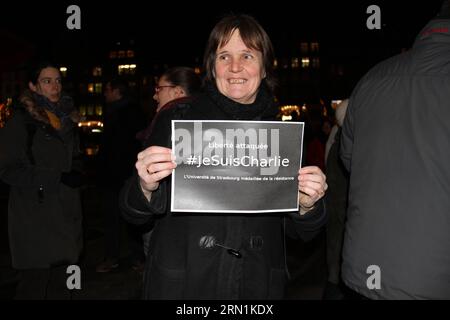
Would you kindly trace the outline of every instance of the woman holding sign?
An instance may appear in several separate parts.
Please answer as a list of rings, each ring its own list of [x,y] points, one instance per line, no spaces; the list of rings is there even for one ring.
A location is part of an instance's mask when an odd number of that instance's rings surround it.
[[[318,167],[304,167],[298,171],[299,205],[298,212],[281,212],[277,214],[255,214],[251,215],[208,213],[177,213],[170,210],[171,189],[170,176],[177,164],[170,148],[171,136],[171,119],[194,120],[243,120],[274,121],[277,113],[272,90],[274,86],[273,67],[274,56],[271,42],[266,33],[255,19],[246,15],[232,15],[221,19],[211,32],[204,56],[206,75],[204,93],[188,106],[161,111],[153,131],[159,133],[150,136],[146,149],[137,155],[137,175],[131,178],[122,190],[121,203],[125,218],[132,223],[141,224],[151,221],[155,222],[146,268],[144,284],[144,299],[282,299],[287,276],[284,244],[284,236],[300,237],[305,240],[311,239],[325,224],[326,217],[322,199],[327,188],[325,176]]]

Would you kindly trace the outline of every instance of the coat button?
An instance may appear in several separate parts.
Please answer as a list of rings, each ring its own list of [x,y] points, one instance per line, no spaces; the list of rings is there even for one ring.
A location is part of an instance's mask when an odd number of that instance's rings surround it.
[[[251,236],[250,241],[250,248],[254,250],[261,250],[263,246],[263,238],[260,236]]]

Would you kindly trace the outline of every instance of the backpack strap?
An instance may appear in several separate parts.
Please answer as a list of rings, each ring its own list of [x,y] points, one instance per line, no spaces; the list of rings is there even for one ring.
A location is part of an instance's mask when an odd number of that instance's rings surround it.
[[[27,136],[26,145],[26,152],[29,160],[32,165],[36,164],[35,163],[34,155],[33,154],[32,149],[34,136],[36,132],[37,128],[37,126],[35,123],[31,122],[27,122],[26,125]]]

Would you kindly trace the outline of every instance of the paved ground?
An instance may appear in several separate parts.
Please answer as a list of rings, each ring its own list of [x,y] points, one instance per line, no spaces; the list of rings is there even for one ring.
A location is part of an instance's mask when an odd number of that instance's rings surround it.
[[[142,275],[132,269],[129,261],[126,242],[122,241],[121,259],[119,268],[109,273],[95,273],[95,266],[103,259],[103,231],[99,200],[99,190],[95,187],[91,187],[84,190],[83,195],[84,209],[85,249],[80,264],[82,274],[81,289],[76,291],[72,297],[76,300],[122,300],[139,299],[141,291],[141,283]],[[296,241],[288,241],[289,252],[288,261],[291,270],[292,280],[287,289],[286,299],[321,299],[326,280],[326,272],[324,246],[325,237],[322,233],[313,241],[307,244]],[[0,185],[0,300],[12,299],[17,281],[17,274],[11,267],[7,237],[7,194],[4,188]],[[126,227],[121,238],[125,238]]]

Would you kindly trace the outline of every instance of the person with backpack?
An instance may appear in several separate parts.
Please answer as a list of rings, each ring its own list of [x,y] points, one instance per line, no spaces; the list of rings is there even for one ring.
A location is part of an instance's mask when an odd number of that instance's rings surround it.
[[[58,68],[50,63],[40,63],[31,74],[28,85],[29,89],[22,93],[17,104],[12,109],[11,117],[0,131],[0,179],[10,186],[8,213],[9,241],[13,267],[19,271],[20,277],[15,299],[71,299],[70,291],[67,287],[67,266],[77,263],[82,247],[82,218],[81,205],[78,187],[83,183],[83,179],[77,132],[78,113],[71,98],[62,93],[61,75]]]

